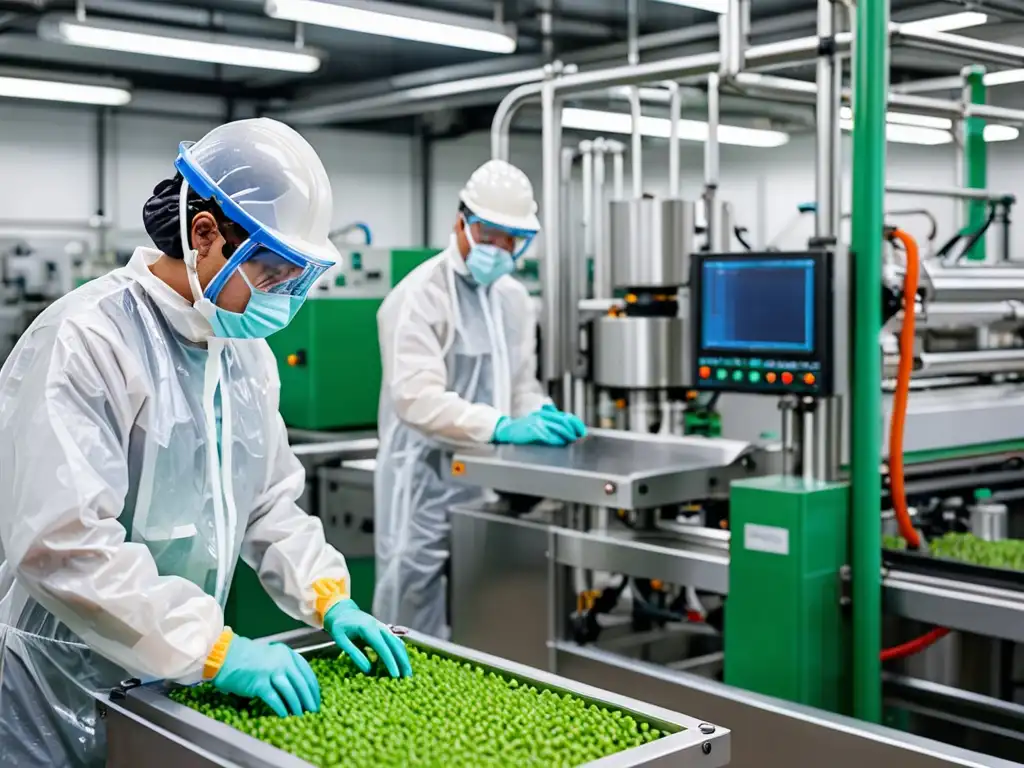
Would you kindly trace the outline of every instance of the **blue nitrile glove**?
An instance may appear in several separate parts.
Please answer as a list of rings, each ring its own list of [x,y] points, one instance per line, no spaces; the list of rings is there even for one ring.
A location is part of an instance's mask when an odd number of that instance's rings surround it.
[[[587,432],[586,426],[582,420],[574,414],[562,411],[557,408],[551,403],[546,403],[540,410],[541,415],[546,419],[553,420],[566,425],[572,429],[576,439],[580,439],[586,436]]]
[[[234,636],[231,640],[222,666],[212,681],[213,686],[223,692],[250,698],[259,697],[279,716],[286,717],[289,713],[299,715],[305,711],[318,712],[320,707],[320,687],[316,677],[306,660],[291,648],[279,643],[259,643],[244,637]]]
[[[495,429],[491,442],[518,445],[538,444],[554,446],[563,446],[574,441],[576,436],[572,428],[556,419],[550,418],[542,411],[537,411],[526,416],[513,419],[502,417]]]
[[[350,657],[356,665],[366,675],[372,670],[370,662],[356,643],[372,648],[386,667],[391,677],[411,677],[412,669],[404,643],[383,624],[372,616],[360,610],[353,600],[347,599],[338,602],[328,610],[324,618],[324,627],[344,653]]]

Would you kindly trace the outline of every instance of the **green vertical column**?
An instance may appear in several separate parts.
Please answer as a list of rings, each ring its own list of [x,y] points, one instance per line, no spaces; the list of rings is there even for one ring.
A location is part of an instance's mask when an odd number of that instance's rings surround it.
[[[878,339],[881,327],[881,284],[886,158],[886,118],[889,76],[889,0],[862,0],[858,10],[855,42],[854,91],[852,245],[854,288],[852,323],[853,342],[851,392],[851,520],[853,595],[853,715],[873,723],[882,721],[881,674],[881,535],[879,514],[881,446],[881,363]]]
[[[963,139],[964,181],[966,188],[987,189],[987,146],[984,135],[985,131],[985,119],[977,117],[969,117],[964,122]],[[985,68],[978,66],[971,66],[963,71],[965,104],[986,104]],[[988,215],[987,204],[983,201],[966,201],[965,206],[965,227],[972,232],[984,227]],[[986,238],[982,238],[964,257],[971,261],[983,261],[987,255]]]

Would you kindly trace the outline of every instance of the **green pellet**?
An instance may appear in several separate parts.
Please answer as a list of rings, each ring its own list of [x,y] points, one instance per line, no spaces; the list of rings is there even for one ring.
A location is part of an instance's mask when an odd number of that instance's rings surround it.
[[[562,694],[503,677],[466,662],[457,662],[411,647],[409,653],[414,672],[413,678],[392,681],[381,668],[369,676],[360,674],[347,657],[314,659],[310,663],[321,684],[322,711],[280,719],[259,699],[248,700],[220,693],[209,685],[175,689],[171,699],[322,768],[333,767],[405,766],[495,768],[510,766],[578,766],[668,735],[625,713],[591,704],[571,694]]]

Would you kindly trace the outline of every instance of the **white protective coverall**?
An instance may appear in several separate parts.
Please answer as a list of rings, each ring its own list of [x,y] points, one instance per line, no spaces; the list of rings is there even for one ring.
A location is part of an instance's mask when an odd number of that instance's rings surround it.
[[[104,735],[91,693],[104,692],[129,677],[197,682],[206,656],[224,628],[223,608],[239,554],[259,575],[262,584],[286,614],[315,626],[313,582],[320,578],[348,579],[344,558],[326,543],[321,523],[295,506],[304,486],[304,470],[291,451],[278,409],[280,387],[276,363],[265,341],[209,339],[211,327],[195,308],[147,269],[161,253],[140,247],[127,265],[72,292],[47,309],[26,332],[0,372],[0,537],[6,557],[0,572],[0,766],[104,765]]]
[[[536,377],[536,318],[532,301],[523,284],[506,275],[487,287],[479,286],[471,277],[453,236],[448,248],[410,273],[387,297],[377,315],[384,373],[378,423],[380,442],[375,479],[375,544],[377,580],[373,612],[381,621],[405,626],[434,636],[447,637],[446,582],[448,511],[454,505],[480,499],[482,491],[454,483],[450,478],[443,445],[490,442],[500,417],[528,415],[549,401]]]

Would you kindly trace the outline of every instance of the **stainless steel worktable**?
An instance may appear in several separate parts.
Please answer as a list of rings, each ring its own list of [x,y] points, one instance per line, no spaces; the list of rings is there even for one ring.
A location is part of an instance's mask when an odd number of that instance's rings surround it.
[[[587,505],[613,507],[621,509],[644,509],[706,497],[725,490],[735,468],[749,462],[753,449],[749,443],[714,438],[662,436],[594,429],[585,439],[567,447],[525,446],[484,446],[457,450],[454,454],[451,469],[452,476],[461,483],[511,493],[516,493]]]
[[[135,768],[143,763],[150,768],[311,768],[308,763],[169,699],[163,682],[118,690],[100,707],[108,732],[108,768]],[[410,632],[405,641],[440,655],[467,661],[504,676],[512,676],[541,688],[572,693],[589,701],[629,713],[642,722],[648,722],[669,734],[658,740],[586,764],[592,768],[622,768],[645,765],[680,766],[687,768],[720,768],[730,761],[730,731],[721,727],[555,675],[449,643]],[[320,630],[303,630],[268,639],[287,642],[307,656],[336,649],[329,637]]]

